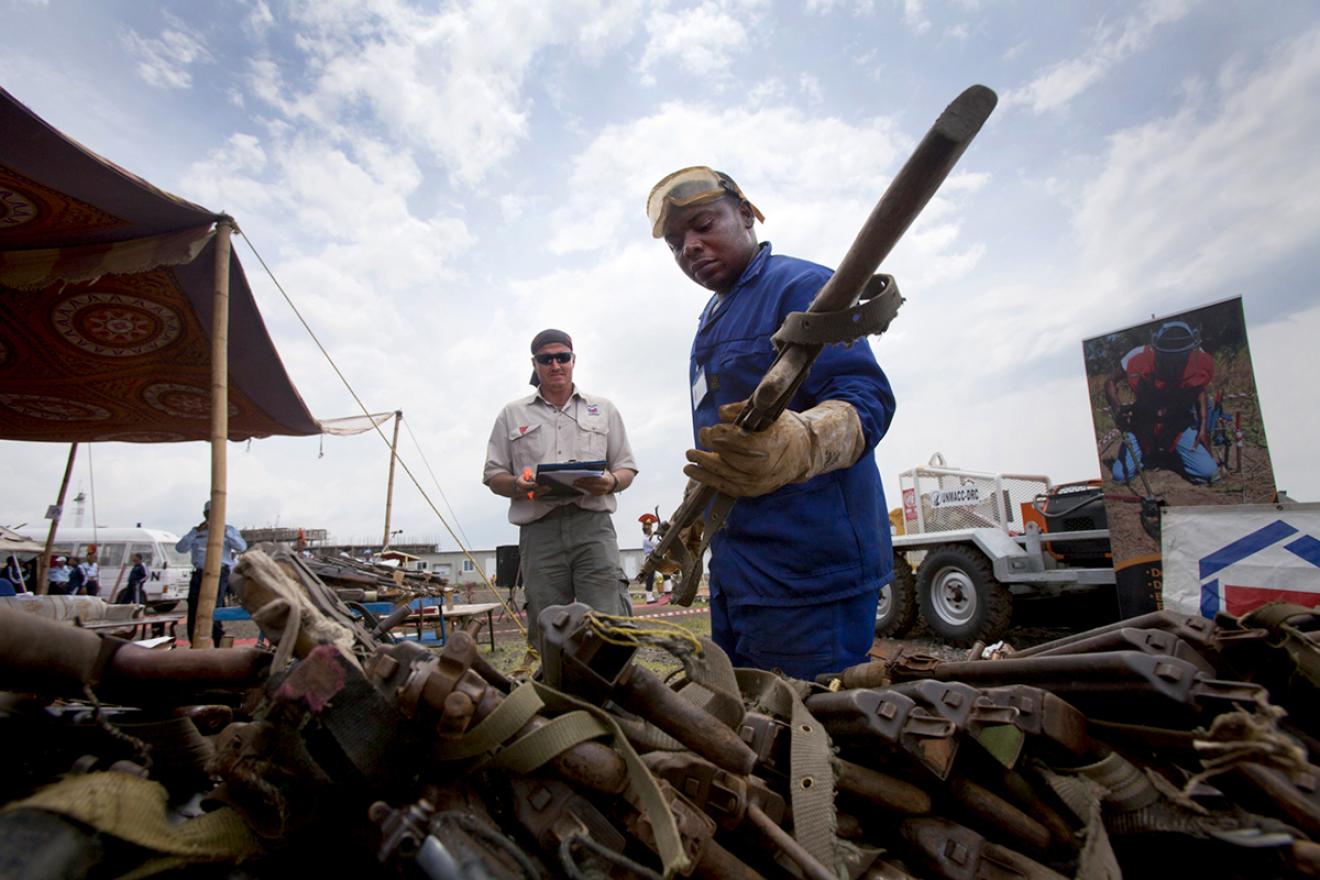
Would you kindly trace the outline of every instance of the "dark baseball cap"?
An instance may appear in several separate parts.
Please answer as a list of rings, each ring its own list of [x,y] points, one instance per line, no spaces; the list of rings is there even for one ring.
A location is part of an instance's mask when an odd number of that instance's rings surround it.
[[[531,353],[535,354],[541,347],[551,344],[562,344],[572,350],[573,344],[570,336],[566,332],[556,329],[545,329],[534,336],[531,343]]]

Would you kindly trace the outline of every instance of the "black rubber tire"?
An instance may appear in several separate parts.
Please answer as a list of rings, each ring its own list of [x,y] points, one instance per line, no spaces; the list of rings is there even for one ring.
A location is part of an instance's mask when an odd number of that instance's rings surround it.
[[[152,603],[150,607],[152,611],[159,613],[165,613],[173,610],[179,603],[175,601]]]
[[[895,553],[893,564],[893,580],[882,588],[875,621],[875,636],[879,638],[901,637],[909,632],[917,622],[917,608],[915,578],[911,567],[903,556]]]
[[[1011,595],[1006,587],[994,579],[991,564],[979,550],[967,545],[951,544],[936,547],[929,552],[917,571],[916,588],[921,617],[935,636],[952,645],[966,647],[979,640],[989,643],[998,640],[1008,628],[1012,613]]]

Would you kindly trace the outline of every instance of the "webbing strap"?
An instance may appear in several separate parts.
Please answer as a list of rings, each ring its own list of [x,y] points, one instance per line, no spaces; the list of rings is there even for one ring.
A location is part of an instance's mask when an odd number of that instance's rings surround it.
[[[734,730],[738,728],[745,712],[732,664],[726,653],[708,637],[699,637],[703,655],[689,664],[690,676],[689,683],[678,692],[688,701],[700,707]]]
[[[1122,875],[1103,821],[1102,800],[1106,792],[1103,786],[1084,775],[1058,774],[1039,761],[1033,763],[1033,767],[1083,825],[1083,845],[1078,856],[1075,880],[1121,880]]]
[[[571,747],[587,740],[607,735],[611,732],[599,721],[588,713],[579,710],[560,715],[537,729],[520,738],[498,752],[491,765],[522,774],[529,773]]]
[[[826,312],[810,311],[789,313],[771,340],[778,348],[791,343],[807,345],[843,343],[850,344],[863,336],[881,334],[886,331],[904,301],[892,276],[878,274],[869,279],[859,297],[858,303],[850,308]]]
[[[1111,752],[1097,762],[1076,768],[1077,772],[1093,780],[1105,789],[1104,799],[1122,812],[1140,809],[1158,801],[1160,796],[1148,777],[1138,768],[1117,752]]]
[[[459,760],[492,752],[522,728],[545,705],[529,681],[518,687],[493,710],[488,716],[462,736],[444,746],[442,756],[444,760]]]
[[[601,722],[611,735],[615,749],[622,755],[628,770],[628,786],[652,827],[666,880],[690,873],[693,866],[685,852],[675,819],[668,806],[652,773],[633,748],[610,715],[597,707],[537,682],[528,682],[535,689],[547,708],[553,711],[568,712],[578,710],[588,713]]]
[[[784,679],[773,673],[761,670],[739,668],[735,673],[741,692],[780,718],[789,718],[791,727],[789,783],[795,838],[812,856],[831,869],[836,865],[839,846],[837,838],[833,771],[830,763],[831,747],[825,727],[810,714],[797,691]]]
[[[1261,626],[1271,631],[1275,638],[1274,644],[1281,644],[1293,661],[1297,671],[1313,686],[1320,687],[1320,646],[1306,637],[1302,630],[1288,621],[1300,616],[1312,619],[1316,616],[1316,609],[1281,602],[1267,604],[1250,612],[1242,618],[1241,625],[1249,627]]]
[[[1241,623],[1245,628],[1260,627],[1274,629],[1294,617],[1303,615],[1309,617],[1316,613],[1316,609],[1305,607],[1291,603],[1273,602],[1262,606],[1251,611],[1242,618]]]
[[[189,861],[224,861],[241,859],[261,852],[260,845],[248,826],[235,810],[225,807],[175,825],[166,815],[167,792],[160,783],[116,772],[99,772],[65,778],[23,800],[6,805],[2,811],[26,808],[44,810],[72,818],[114,837],[162,854],[181,857]]]

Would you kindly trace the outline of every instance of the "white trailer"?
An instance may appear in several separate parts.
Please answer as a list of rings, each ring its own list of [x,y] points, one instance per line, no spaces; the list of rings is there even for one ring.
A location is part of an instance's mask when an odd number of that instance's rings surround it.
[[[1014,596],[1047,596],[1070,592],[1112,590],[1115,582],[1098,488],[1085,484],[1055,485],[1044,475],[990,473],[951,468],[937,452],[928,465],[901,472],[902,516],[894,531],[894,579],[881,593],[875,633],[882,638],[903,635],[915,625],[918,613],[934,635],[956,646],[997,639],[1010,624]]]

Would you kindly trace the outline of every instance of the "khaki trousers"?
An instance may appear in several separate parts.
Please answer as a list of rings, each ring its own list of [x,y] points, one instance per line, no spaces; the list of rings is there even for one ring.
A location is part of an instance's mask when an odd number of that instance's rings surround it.
[[[540,651],[539,616],[545,607],[581,602],[600,612],[617,615],[631,615],[631,604],[627,591],[627,579],[622,571],[617,539],[610,513],[587,511],[574,504],[557,508],[531,524],[520,526],[519,549],[527,602],[529,643]]]

